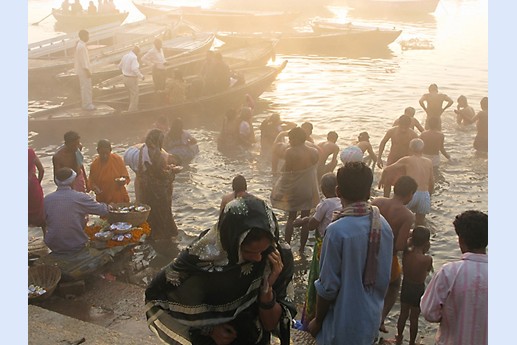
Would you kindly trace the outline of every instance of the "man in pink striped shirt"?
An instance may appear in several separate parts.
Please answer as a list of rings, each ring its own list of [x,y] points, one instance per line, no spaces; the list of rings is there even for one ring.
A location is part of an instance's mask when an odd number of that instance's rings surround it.
[[[488,344],[488,257],[486,253],[486,248],[488,244],[488,215],[479,211],[466,211],[456,217],[453,223],[459,240],[459,245],[462,252],[461,260],[446,264],[434,275],[423,296],[420,305],[422,314],[429,322],[439,322],[440,326],[436,336],[436,345],[468,345],[477,344],[481,345]]]

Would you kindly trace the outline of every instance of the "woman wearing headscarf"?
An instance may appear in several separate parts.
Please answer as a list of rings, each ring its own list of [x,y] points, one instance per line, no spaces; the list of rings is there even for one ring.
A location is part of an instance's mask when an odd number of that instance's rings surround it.
[[[145,145],[148,159],[141,159],[138,170],[138,176],[140,185],[141,201],[151,207],[151,211],[147,220],[151,228],[151,239],[169,239],[173,236],[176,236],[178,232],[172,213],[172,204],[173,182],[175,178],[175,174],[178,170],[173,165],[169,165],[162,151],[164,138],[163,132],[158,129],[152,129],[148,134],[145,141]]]
[[[271,333],[278,336],[282,345],[290,344],[290,328],[296,309],[293,303],[294,292],[292,287],[293,259],[290,247],[284,243],[279,243],[278,226],[276,218],[270,207],[261,199],[250,195],[234,199],[227,204],[216,225],[212,228],[204,231],[165,268],[155,277],[146,290],[146,314],[150,329],[166,343],[204,345],[270,344]]]

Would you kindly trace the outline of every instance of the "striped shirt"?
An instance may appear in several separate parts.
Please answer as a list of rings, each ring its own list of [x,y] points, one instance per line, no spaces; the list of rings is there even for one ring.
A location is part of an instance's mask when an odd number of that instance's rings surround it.
[[[421,300],[420,306],[422,314],[429,322],[440,322],[440,326],[436,336],[436,345],[457,345],[488,344],[488,256],[484,254],[476,254],[468,252],[462,255],[462,260],[445,264],[432,278]]]

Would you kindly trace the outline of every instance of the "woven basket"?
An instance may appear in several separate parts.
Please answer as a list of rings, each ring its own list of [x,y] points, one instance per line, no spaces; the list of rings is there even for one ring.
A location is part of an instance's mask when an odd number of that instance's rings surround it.
[[[43,294],[38,296],[29,297],[29,301],[33,302],[40,301],[46,299],[52,295],[58,284],[61,278],[61,272],[58,266],[42,265],[37,265],[29,267],[28,272],[28,285],[34,285],[39,286],[45,289],[47,291]]]
[[[119,222],[124,222],[132,224],[134,226],[138,226],[146,221],[150,213],[151,207],[145,204],[137,203],[117,203],[113,205],[114,208],[127,207],[133,205],[136,207],[141,206],[145,207],[147,211],[137,211],[125,213],[118,213],[110,211],[108,215],[108,222],[111,224]]]

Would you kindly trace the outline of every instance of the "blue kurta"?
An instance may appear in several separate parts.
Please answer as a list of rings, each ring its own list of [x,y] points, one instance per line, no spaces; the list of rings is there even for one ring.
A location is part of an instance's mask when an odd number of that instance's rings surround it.
[[[366,262],[368,246],[368,238],[370,230],[370,216],[346,216],[330,224],[327,228],[322,247],[320,262],[320,278],[314,282],[318,295],[325,299],[333,302],[323,322],[322,327],[316,338],[318,345],[372,345],[379,329],[385,294],[389,284],[392,258],[393,236],[392,230],[386,220],[381,216],[382,226],[375,287],[368,291],[363,288],[363,273]]]

